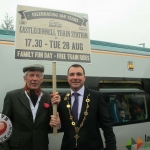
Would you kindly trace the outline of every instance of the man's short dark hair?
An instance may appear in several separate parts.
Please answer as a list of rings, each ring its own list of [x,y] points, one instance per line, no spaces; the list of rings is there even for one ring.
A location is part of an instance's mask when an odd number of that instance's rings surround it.
[[[81,65],[77,64],[75,64],[71,65],[68,69],[68,73],[69,73],[69,69],[72,67],[79,68],[77,67],[81,67],[83,71],[83,72],[85,76],[85,71],[83,67]]]

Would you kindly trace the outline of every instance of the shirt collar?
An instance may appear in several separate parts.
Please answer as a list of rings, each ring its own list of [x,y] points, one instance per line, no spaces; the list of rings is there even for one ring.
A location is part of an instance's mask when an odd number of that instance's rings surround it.
[[[81,86],[83,87],[81,88],[77,91],[75,92],[78,93],[82,96],[83,96],[84,92],[85,86]],[[71,88],[71,96],[74,92]]]

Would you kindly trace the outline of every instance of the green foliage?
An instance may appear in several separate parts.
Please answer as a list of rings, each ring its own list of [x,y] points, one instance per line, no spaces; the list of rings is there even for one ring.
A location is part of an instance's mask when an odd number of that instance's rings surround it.
[[[10,16],[6,13],[4,21],[3,19],[2,22],[0,26],[1,29],[8,30],[14,30],[14,24],[13,26],[14,20],[14,18],[12,17],[8,17]]]

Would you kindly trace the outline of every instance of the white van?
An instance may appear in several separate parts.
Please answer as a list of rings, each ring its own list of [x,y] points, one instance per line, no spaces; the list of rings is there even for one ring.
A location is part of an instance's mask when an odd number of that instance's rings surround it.
[[[150,95],[149,97],[150,90],[150,49],[126,45],[117,44],[108,42],[98,41],[91,40],[91,52],[92,64],[81,64],[85,69],[85,73],[87,77],[85,84],[90,88],[97,90],[103,93],[105,102],[107,103],[109,113],[112,123],[117,142],[117,150],[150,150]],[[0,113],[3,107],[3,102],[6,92],[15,89],[22,88],[24,85],[22,68],[27,65],[34,64],[41,64],[45,66],[44,81],[42,85],[43,90],[45,90],[50,93],[52,90],[52,62],[48,61],[26,60],[15,60],[15,32],[13,31],[0,30],[0,98]],[[57,90],[60,94],[69,90],[69,86],[66,79],[67,69],[72,63],[60,62],[56,62],[57,86]],[[59,150],[60,148],[63,134],[61,131],[56,138],[53,134],[49,134],[50,145],[49,146],[50,150]],[[124,115],[123,120],[119,115]]]

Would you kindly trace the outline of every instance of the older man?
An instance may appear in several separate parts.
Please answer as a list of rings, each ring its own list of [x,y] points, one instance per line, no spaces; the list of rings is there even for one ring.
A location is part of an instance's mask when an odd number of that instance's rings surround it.
[[[50,120],[50,116],[52,112],[52,104],[61,102],[60,101],[60,97],[57,92],[50,96],[49,94],[41,90],[40,86],[43,80],[43,78],[44,66],[40,65],[31,65],[23,68],[25,85],[24,88],[19,89],[8,92],[6,95],[4,102],[3,112],[2,113],[9,117],[12,123],[13,128],[13,132],[11,137],[8,141],[3,144],[0,145],[0,150],[48,150],[48,145],[49,141],[48,138],[48,134],[51,128],[49,125]],[[59,121],[55,120],[57,121],[53,125],[59,124]]]

